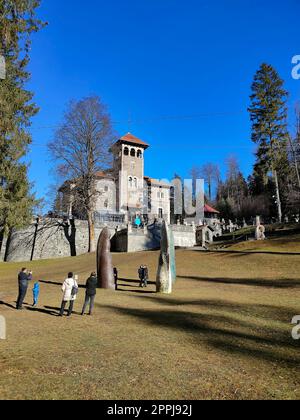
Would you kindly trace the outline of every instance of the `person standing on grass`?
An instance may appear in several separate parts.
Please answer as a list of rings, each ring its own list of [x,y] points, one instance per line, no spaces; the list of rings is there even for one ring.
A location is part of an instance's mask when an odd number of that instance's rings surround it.
[[[82,311],[82,317],[85,313],[86,309],[89,303],[89,315],[92,316],[94,305],[94,301],[95,299],[98,282],[97,276],[95,272],[92,272],[86,283],[86,293],[84,305]]]
[[[18,294],[16,309],[18,310],[22,310],[23,308],[23,303],[26,296],[29,282],[30,281],[32,280],[32,272],[27,270],[26,268],[22,268],[22,269],[18,276],[19,292],[19,296]]]
[[[69,317],[72,315],[74,304],[75,301],[79,290],[77,281],[74,279],[74,275],[70,272],[68,275],[68,277],[64,282],[62,287],[63,297],[61,308],[59,316],[63,317],[67,303],[69,303],[68,315]]]

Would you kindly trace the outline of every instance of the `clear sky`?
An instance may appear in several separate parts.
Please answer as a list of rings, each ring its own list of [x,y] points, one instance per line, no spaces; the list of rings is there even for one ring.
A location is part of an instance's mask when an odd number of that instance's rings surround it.
[[[51,180],[51,165],[45,145],[53,137],[53,128],[59,124],[68,100],[99,94],[108,106],[117,131],[123,135],[129,131],[152,145],[146,153],[146,176],[171,179],[175,172],[187,178],[192,166],[212,162],[219,163],[224,173],[224,161],[229,154],[236,154],[242,170],[247,177],[252,171],[254,146],[250,140],[250,124],[247,109],[253,76],[262,62],[268,62],[277,68],[290,93],[291,125],[294,105],[300,98],[300,81],[291,77],[292,57],[300,54],[299,0],[121,0],[42,0],[39,16],[49,22],[49,26],[34,37],[30,69],[33,75],[29,86],[35,93],[35,100],[41,109],[32,126],[33,143],[29,157],[31,163],[30,178],[39,197],[45,196]]]

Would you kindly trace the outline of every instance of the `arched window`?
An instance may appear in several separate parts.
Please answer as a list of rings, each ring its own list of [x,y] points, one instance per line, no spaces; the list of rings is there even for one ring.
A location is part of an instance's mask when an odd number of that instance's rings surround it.
[[[124,149],[124,154],[125,156],[129,156],[129,149],[130,148],[126,147]]]
[[[129,177],[129,188],[132,188],[133,186],[133,178],[131,177]]]
[[[143,156],[143,154],[141,150],[138,150],[137,155],[138,158],[142,158]]]
[[[135,157],[136,156],[136,152],[135,149],[131,149],[130,155],[132,156],[130,157]]]
[[[137,188],[138,186],[138,182],[137,178],[134,178],[134,188]]]
[[[104,207],[107,209],[109,204],[107,199],[104,203]]]

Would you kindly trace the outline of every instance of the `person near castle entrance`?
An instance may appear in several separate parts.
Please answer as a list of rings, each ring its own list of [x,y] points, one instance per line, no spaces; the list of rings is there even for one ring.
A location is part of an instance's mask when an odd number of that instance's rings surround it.
[[[17,310],[22,310],[23,308],[23,303],[27,293],[29,281],[33,280],[32,279],[32,272],[27,270],[27,268],[22,268],[22,269],[18,276],[19,292],[19,293],[16,306]]]

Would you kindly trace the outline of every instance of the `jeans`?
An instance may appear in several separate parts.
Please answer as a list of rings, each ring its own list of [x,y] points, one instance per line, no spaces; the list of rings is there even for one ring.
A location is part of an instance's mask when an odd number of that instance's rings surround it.
[[[71,316],[72,312],[73,312],[74,302],[72,299],[69,303],[68,316]],[[61,306],[60,315],[63,316],[64,314],[65,308],[68,302],[69,301],[63,301]]]
[[[26,281],[21,281],[23,282],[19,282],[19,293],[17,301],[17,309],[22,309],[23,303],[27,293],[28,286],[28,282]]]
[[[90,304],[89,313],[91,315],[93,311],[95,298],[95,295],[89,296],[91,295],[86,294],[85,299],[84,305],[82,310],[82,314],[84,314],[86,309],[88,305],[89,304]]]

